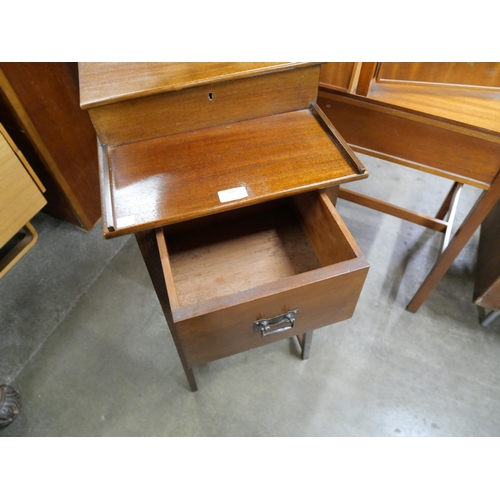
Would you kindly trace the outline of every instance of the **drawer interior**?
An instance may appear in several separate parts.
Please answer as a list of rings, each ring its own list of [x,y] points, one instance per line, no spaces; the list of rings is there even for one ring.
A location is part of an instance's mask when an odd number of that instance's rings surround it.
[[[279,203],[264,203],[246,210],[238,210],[194,221],[186,227],[169,227],[162,231],[166,244],[169,273],[167,285],[174,306],[184,307],[230,295],[356,258],[360,253],[327,195],[314,192],[284,199]]]

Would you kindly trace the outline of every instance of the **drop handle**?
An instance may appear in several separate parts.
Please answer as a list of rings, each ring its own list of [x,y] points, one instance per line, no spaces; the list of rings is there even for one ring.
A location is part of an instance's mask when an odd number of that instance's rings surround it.
[[[258,320],[253,323],[253,331],[260,331],[262,337],[277,334],[289,330],[293,328],[298,314],[298,308],[287,312],[283,314],[270,318]],[[287,326],[280,326],[285,325]]]

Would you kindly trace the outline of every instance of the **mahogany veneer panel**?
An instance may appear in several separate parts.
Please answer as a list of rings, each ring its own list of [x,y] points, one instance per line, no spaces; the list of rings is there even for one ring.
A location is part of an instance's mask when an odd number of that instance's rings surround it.
[[[91,229],[100,217],[99,180],[96,147],[96,135],[88,114],[79,107],[79,97],[77,67],[77,63],[19,62],[12,63],[0,62],[0,119],[14,139],[47,189],[45,196],[48,203],[43,210],[54,216],[72,223],[87,230]]]
[[[488,137],[483,134],[475,134],[464,128],[460,129],[435,117],[425,116],[387,104],[330,91],[321,91],[318,97],[318,104],[350,145],[357,150],[365,153],[383,157],[396,162],[482,188],[488,188],[498,172],[500,165],[500,146],[495,137]]]
[[[199,86],[189,86],[181,91],[171,91],[171,85],[164,92],[147,95],[103,106],[93,107],[88,110],[101,143],[111,146],[146,140],[189,131],[306,108],[316,101],[318,89],[319,65],[312,67],[294,69],[293,71],[280,71],[248,78],[227,81],[215,79],[208,84]]]
[[[219,62],[193,63],[187,62],[167,63],[161,62],[142,63],[84,62],[79,64],[80,72],[81,104],[83,109],[166,92],[177,91],[206,84],[247,78],[311,65],[315,63],[267,62]]]
[[[297,193],[331,186],[369,176],[366,172],[359,173],[345,151],[337,146],[310,110],[306,109],[247,121],[110,148],[104,151],[101,159],[103,199],[108,200],[104,231],[106,238],[169,224]],[[245,187],[249,196],[242,199],[221,203],[218,192],[238,187]],[[105,168],[108,161],[109,171]]]

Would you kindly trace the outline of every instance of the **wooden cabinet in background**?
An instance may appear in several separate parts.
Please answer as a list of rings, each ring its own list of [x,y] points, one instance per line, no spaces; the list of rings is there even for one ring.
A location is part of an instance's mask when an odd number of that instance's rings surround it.
[[[88,116],[79,106],[78,71],[77,63],[0,63],[0,121],[30,164],[46,188],[47,205],[43,210],[55,217],[69,222],[89,231],[100,218],[100,208],[96,135]]]
[[[363,205],[436,230],[444,234],[444,245],[436,263],[408,305],[408,311],[416,312],[434,288],[500,197],[500,63],[327,63],[322,67],[318,104],[351,146],[356,151],[453,180],[454,184],[442,207],[434,217],[391,205],[383,201],[341,189],[338,196]],[[468,184],[482,189],[483,193],[465,220],[452,237],[453,214],[462,184]]]

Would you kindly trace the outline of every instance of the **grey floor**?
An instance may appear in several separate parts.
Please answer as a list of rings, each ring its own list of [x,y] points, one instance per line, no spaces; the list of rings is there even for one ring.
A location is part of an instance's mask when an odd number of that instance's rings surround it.
[[[500,320],[485,329],[479,323],[477,308],[472,303],[475,263],[479,233],[475,234],[440,284],[415,315],[404,309],[436,258],[440,237],[431,230],[340,200],[337,208],[372,266],[353,318],[316,331],[309,361],[300,361],[297,343],[291,339],[195,368],[199,391],[190,393],[166,324],[135,241],[132,237],[104,241],[99,223],[89,234],[42,213],[32,221],[39,233],[39,242],[0,282],[0,383],[8,383],[22,393],[23,405],[19,418],[0,432],[3,436],[500,436]],[[433,216],[452,182],[361,155],[372,176],[349,187]],[[461,221],[479,194],[479,189],[465,187],[457,217]]]

